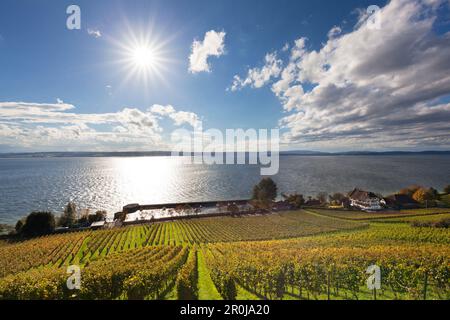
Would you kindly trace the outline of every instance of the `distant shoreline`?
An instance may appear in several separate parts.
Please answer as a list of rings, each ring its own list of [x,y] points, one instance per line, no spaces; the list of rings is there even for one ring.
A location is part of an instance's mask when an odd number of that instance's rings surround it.
[[[85,157],[164,157],[172,156],[171,151],[151,151],[149,152],[41,152],[19,153],[0,153],[0,159],[17,158],[62,158]],[[376,152],[360,151],[338,152],[333,153],[329,152],[303,151],[281,151],[279,156],[392,156],[415,155],[450,155],[450,151],[435,151],[431,150],[429,151],[392,151]],[[196,154],[191,152],[190,156],[194,156]],[[242,154],[238,152],[234,154]],[[248,151],[246,154],[250,154]]]

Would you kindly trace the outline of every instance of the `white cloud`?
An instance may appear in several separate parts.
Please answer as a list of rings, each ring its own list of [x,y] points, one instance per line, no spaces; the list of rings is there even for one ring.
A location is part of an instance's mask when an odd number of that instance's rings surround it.
[[[197,114],[191,112],[181,111],[176,111],[174,107],[170,105],[164,106],[155,104],[149,109],[152,113],[168,117],[173,120],[176,126],[180,126],[184,124],[189,124],[193,128],[199,128],[201,121]]]
[[[296,40],[295,40],[293,48],[291,50],[291,55],[290,59],[291,61],[296,60],[300,58],[305,54],[306,50],[305,48],[307,40],[309,40],[305,37],[302,37]]]
[[[321,146],[348,148],[385,148],[448,147],[450,142],[450,106],[444,98],[450,96],[450,32],[436,35],[433,26],[438,14],[437,7],[448,5],[448,1],[393,0],[380,10],[381,30],[370,28],[367,23],[368,16],[362,14],[354,30],[345,34],[335,27],[330,30],[328,41],[318,50],[308,50],[305,45],[307,39],[299,38],[292,49],[288,62],[273,85],[272,90],[280,100],[287,114],[279,123],[286,131],[283,142],[293,145],[316,147]]]
[[[334,38],[342,33],[342,29],[338,26],[334,26],[328,33],[328,38],[332,39],[333,38]]]
[[[102,35],[100,31],[101,30],[88,28],[87,31],[88,35],[89,35],[95,38],[100,38]]]
[[[180,126],[184,124],[188,124],[194,128],[199,128],[201,124],[201,122],[199,118],[196,114],[191,112],[180,111],[178,112],[172,113],[168,116],[174,121],[175,125]]]
[[[161,115],[167,115],[175,112],[175,109],[170,105],[165,106],[161,105],[155,104],[150,109],[151,112]]]
[[[213,56],[218,57],[224,54],[225,45],[224,40],[226,34],[224,31],[218,32],[213,30],[206,32],[203,41],[195,40],[192,44],[191,49],[191,53],[189,57],[189,70],[191,73],[206,72],[210,72],[211,70],[208,61],[209,56]]]
[[[231,87],[231,91],[236,91],[245,87],[250,86],[254,88],[260,88],[266,84],[271,81],[272,78],[279,76],[282,69],[282,60],[278,59],[276,53],[270,53],[265,56],[265,65],[261,68],[253,68],[248,70],[247,75],[245,79],[241,79],[238,75],[235,75]]]
[[[64,103],[60,98],[57,104],[17,102],[0,102],[0,133],[1,141],[0,146],[8,146],[12,148],[38,149],[47,148],[62,148],[66,150],[122,150],[127,149],[134,150],[167,149],[168,145],[162,138],[163,129],[159,124],[159,120],[164,117],[171,119],[176,127],[186,124],[196,127],[200,122],[199,118],[195,113],[175,110],[173,106],[166,106],[154,105],[146,111],[142,111],[136,108],[125,108],[115,113],[92,113],[86,114],[66,112],[75,108],[73,105]],[[96,127],[101,125],[101,130]]]
[[[70,110],[76,108],[72,104],[68,104],[57,98],[57,104],[47,103],[38,103],[16,102],[0,102],[0,110],[5,112],[9,110],[12,113],[26,111],[31,112],[48,111],[46,112],[53,111],[65,111]]]

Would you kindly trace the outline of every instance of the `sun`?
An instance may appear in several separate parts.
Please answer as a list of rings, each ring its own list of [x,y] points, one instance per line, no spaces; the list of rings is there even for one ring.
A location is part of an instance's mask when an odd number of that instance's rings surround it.
[[[165,51],[161,43],[157,42],[156,39],[140,39],[132,38],[132,41],[121,44],[121,54],[122,58],[119,62],[122,69],[125,71],[126,75],[125,80],[128,81],[133,79],[141,82],[145,84],[149,84],[157,79],[164,80],[163,73],[167,68],[167,67],[170,62],[166,57]]]
[[[142,82],[145,84],[149,84],[157,79],[164,80],[163,72],[165,71],[170,63],[166,56],[162,43],[158,42],[157,39],[142,39],[144,40],[132,39],[134,40],[122,45],[122,56],[121,65],[127,74],[126,79],[129,80],[134,79]]]
[[[169,73],[173,71],[173,65],[178,62],[173,57],[170,47],[170,43],[174,40],[175,35],[168,36],[161,33],[156,32],[154,25],[150,23],[146,26],[133,26],[125,21],[122,33],[114,37],[107,38],[113,46],[114,58],[111,60],[114,71],[118,71],[121,80],[119,86],[124,86],[133,85],[147,89],[152,89],[160,85],[168,86],[170,84],[167,79]],[[150,90],[146,90],[145,92],[150,92]]]
[[[131,58],[133,63],[137,68],[142,69],[154,69],[158,67],[158,58],[155,53],[154,49],[148,46],[143,45],[141,46],[135,46],[137,47],[131,49],[131,54],[130,58]]]

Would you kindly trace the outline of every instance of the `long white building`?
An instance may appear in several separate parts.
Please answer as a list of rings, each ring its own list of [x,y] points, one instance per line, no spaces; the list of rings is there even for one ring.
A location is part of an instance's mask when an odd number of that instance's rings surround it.
[[[386,203],[384,199],[379,197],[373,192],[365,191],[355,188],[349,195],[350,205],[365,211],[376,211],[381,210]]]

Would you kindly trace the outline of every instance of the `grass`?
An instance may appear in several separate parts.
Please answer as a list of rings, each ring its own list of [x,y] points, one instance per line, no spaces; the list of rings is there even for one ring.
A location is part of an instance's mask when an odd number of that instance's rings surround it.
[[[197,250],[198,264],[198,296],[199,300],[222,300],[221,296],[217,290],[210,276],[209,271],[206,266],[203,255],[202,250]]]
[[[450,194],[443,194],[442,196],[441,194],[440,200],[444,205],[450,207]]]
[[[237,289],[237,293],[236,300],[260,300],[261,298],[239,285],[236,285]]]
[[[168,290],[167,294],[162,297],[162,300],[178,300],[177,293],[176,285],[172,285],[170,289]]]

